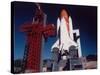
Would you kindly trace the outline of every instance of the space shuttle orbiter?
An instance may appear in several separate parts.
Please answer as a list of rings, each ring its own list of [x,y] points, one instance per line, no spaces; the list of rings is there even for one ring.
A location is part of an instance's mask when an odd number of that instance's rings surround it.
[[[77,43],[74,41],[73,32],[72,20],[70,16],[69,16],[67,11],[64,9],[63,9],[60,14],[60,16],[57,20],[57,40],[53,45],[51,49],[52,50],[55,48],[60,50],[58,51],[63,50],[61,51],[67,50],[69,53],[69,49],[71,46],[75,46],[77,49]]]

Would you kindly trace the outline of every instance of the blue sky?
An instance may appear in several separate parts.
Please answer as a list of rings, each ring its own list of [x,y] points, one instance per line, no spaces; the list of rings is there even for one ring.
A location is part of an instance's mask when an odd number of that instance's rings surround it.
[[[68,9],[72,18],[73,22],[74,29],[75,28],[81,29],[80,30],[80,35],[82,51],[82,55],[85,56],[89,55],[90,54],[97,54],[97,7],[89,6],[82,6],[66,5],[50,4],[41,4],[41,7],[43,10],[47,15],[47,24],[51,24],[52,23],[56,25],[56,21],[62,8]],[[14,32],[15,34],[15,38],[14,55],[14,59],[19,59],[23,58],[23,55],[26,42],[25,35],[26,37],[25,33],[20,31],[20,27],[23,23],[27,22],[31,22],[33,17],[34,17],[34,15],[36,7],[34,3],[18,2],[17,1],[14,5],[14,20],[15,24],[14,22],[15,28]],[[56,41],[56,37],[49,37],[47,42],[45,44],[43,53],[43,57],[44,59],[46,58],[50,58],[51,56],[51,49],[50,51],[52,44]]]

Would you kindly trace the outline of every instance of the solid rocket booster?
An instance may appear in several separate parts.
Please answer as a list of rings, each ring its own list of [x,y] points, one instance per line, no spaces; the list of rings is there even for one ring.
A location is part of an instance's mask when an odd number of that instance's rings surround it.
[[[62,50],[66,50],[69,51],[69,47],[72,46],[77,46],[77,44],[73,39],[73,31],[72,20],[70,16],[69,16],[67,11],[63,9],[61,12],[60,16],[61,17],[57,19],[57,38],[58,38],[56,42],[54,44],[51,49],[52,50],[55,48],[59,48],[57,49],[64,51]],[[60,38],[59,36],[60,34]]]

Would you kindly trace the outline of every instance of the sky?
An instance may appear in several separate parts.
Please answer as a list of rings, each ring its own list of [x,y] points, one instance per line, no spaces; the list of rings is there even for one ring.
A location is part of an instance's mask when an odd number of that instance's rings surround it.
[[[85,56],[92,54],[97,54],[97,7],[95,6],[84,6],[74,5],[70,5],[64,4],[66,5],[58,4],[49,4],[45,3],[47,4],[42,3],[42,5],[40,2],[41,7],[43,11],[43,12],[47,14],[47,19],[46,23],[49,24],[54,24],[56,26],[57,19],[59,16],[59,14],[62,8],[67,9],[68,9],[72,18],[73,25],[74,29],[79,29],[80,31],[80,39],[81,43],[82,55]],[[27,22],[32,22],[32,20],[34,16],[36,8],[36,7],[35,3],[28,2],[30,3],[24,2],[15,2],[14,5],[14,28],[15,26],[14,32],[15,36],[14,34],[15,39],[14,37],[15,42],[14,51],[14,59],[22,59],[23,57],[26,42],[25,35],[26,37],[25,33],[20,31],[20,26]],[[43,55],[43,59],[50,58],[51,58],[51,47],[53,44],[57,39],[56,37],[49,37],[47,41],[48,42],[45,42],[44,46]]]

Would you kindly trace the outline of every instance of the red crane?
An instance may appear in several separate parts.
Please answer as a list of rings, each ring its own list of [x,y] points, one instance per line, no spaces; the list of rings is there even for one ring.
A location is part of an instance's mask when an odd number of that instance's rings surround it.
[[[49,36],[54,36],[55,34],[55,28],[53,24],[45,25],[45,27],[43,23],[44,19],[44,14],[40,8],[39,4],[38,6],[38,10],[37,8],[36,13],[34,18],[34,22],[30,23],[28,23],[21,25],[21,31],[26,33],[26,44],[24,54],[23,61],[23,65],[22,69],[23,67],[23,72],[40,72],[40,66],[41,54],[42,40],[43,36],[45,38],[51,37]]]

